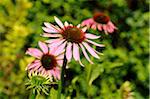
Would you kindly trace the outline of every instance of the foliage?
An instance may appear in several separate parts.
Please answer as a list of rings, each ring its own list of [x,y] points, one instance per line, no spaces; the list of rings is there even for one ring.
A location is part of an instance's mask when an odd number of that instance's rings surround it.
[[[119,29],[110,35],[106,35],[102,32],[91,30],[88,31],[97,35],[101,35],[101,39],[97,41],[107,46],[103,49],[96,48],[100,51],[105,55],[100,55],[102,59],[91,59],[94,61],[94,65],[90,65],[82,55],[82,62],[87,65],[84,67],[82,67],[77,63],[74,60],[70,63],[68,65],[70,68],[66,70],[65,87],[62,97],[70,99],[71,97],[77,99],[129,99],[124,97],[129,96],[125,94],[133,93],[133,95],[128,95],[133,98],[138,99],[148,99],[148,90],[149,86],[148,77],[148,73],[150,68],[148,62],[149,51],[148,48],[148,42],[149,40],[148,35],[149,30],[148,23],[150,16],[149,17],[148,7],[149,1],[143,0],[64,0],[0,0],[0,33],[1,39],[0,47],[1,45],[0,70],[0,99],[6,99],[11,97],[16,98],[26,98],[30,97],[30,91],[26,90],[25,86],[25,82],[28,78],[25,69],[28,63],[32,61],[33,59],[24,55],[25,52],[28,47],[36,47],[39,40],[43,40],[46,39],[39,36],[43,31],[42,30],[43,22],[54,22],[53,16],[59,17],[63,22],[66,20],[76,25],[82,22],[84,19],[92,17],[93,11],[98,10],[103,11],[109,15],[118,28]],[[57,91],[57,86],[50,90],[50,95],[46,96],[39,95],[38,98],[50,97],[55,99]]]

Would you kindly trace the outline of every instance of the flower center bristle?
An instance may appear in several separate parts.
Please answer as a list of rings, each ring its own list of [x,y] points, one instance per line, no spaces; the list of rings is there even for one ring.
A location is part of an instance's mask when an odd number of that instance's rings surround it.
[[[109,22],[110,18],[104,14],[102,13],[95,13],[93,17],[94,21],[98,22],[96,23],[107,24]]]
[[[46,70],[50,70],[51,69],[57,65],[57,62],[55,56],[47,54],[46,54],[42,56],[41,61],[42,65]]]
[[[74,26],[69,26],[67,27],[66,27],[64,31],[62,33],[63,37],[69,42],[76,43],[81,43],[85,38],[85,33],[81,30],[78,28]]]

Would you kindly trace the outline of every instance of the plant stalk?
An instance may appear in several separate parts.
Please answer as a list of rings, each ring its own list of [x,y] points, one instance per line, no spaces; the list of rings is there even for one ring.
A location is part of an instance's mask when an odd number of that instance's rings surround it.
[[[61,95],[62,89],[66,89],[64,87],[64,76],[67,63],[66,55],[64,53],[63,67],[62,65],[61,74],[61,80],[59,82],[59,87],[57,97],[57,99],[61,99]]]

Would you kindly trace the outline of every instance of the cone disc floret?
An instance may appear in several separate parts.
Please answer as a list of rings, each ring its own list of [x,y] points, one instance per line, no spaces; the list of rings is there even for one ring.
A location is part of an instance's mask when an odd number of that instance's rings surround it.
[[[93,17],[94,21],[98,22],[96,23],[107,24],[109,22],[110,18],[104,14],[102,13],[95,13]]]
[[[66,29],[62,31],[62,35],[64,39],[65,39],[69,42],[76,43],[81,43],[85,38],[85,33],[80,29],[75,26],[69,26],[64,28]]]
[[[41,61],[43,67],[47,70],[49,70],[53,68],[54,67],[56,67],[57,63],[56,59],[54,55],[52,55],[46,54],[42,56]]]

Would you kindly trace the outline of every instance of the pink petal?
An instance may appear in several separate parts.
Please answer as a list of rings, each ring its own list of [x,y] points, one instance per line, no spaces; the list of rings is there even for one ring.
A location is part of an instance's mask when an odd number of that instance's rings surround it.
[[[88,43],[83,42],[82,44],[83,44],[90,54],[96,58],[98,58],[99,60],[99,56],[95,53],[94,49],[87,44]]]
[[[56,41],[48,45],[50,48],[54,48],[57,47],[65,41],[63,38],[62,40]]]
[[[115,30],[109,26],[108,28],[107,26],[107,30],[110,34],[111,33]]]
[[[86,38],[93,39],[97,39],[101,37],[99,36],[98,36],[88,33],[85,34]]]
[[[98,24],[97,27],[99,31],[102,31],[102,25],[100,24]]]
[[[61,54],[57,56],[56,59],[59,60],[64,58],[64,54]]]
[[[38,72],[41,72],[44,68],[41,66],[38,70]]]
[[[67,42],[62,43],[60,46],[59,46],[55,52],[55,54],[56,56],[62,53],[64,50]]]
[[[81,61],[79,57],[79,64],[84,67],[84,66]]]
[[[46,44],[40,41],[38,42],[39,46],[46,55],[48,52],[48,48]]]
[[[52,39],[44,41],[47,43],[49,43],[60,42],[58,41],[63,40],[59,38],[57,39]]]
[[[42,69],[41,74],[45,74],[46,70],[45,72],[45,69]]]
[[[28,70],[36,67],[37,66],[41,66],[41,63],[39,62],[35,62],[37,63],[32,63],[28,66]]]
[[[117,27],[110,21],[109,20],[108,25],[112,28],[117,29]]]
[[[91,18],[84,20],[81,25],[81,26],[85,26],[85,25],[89,26],[94,23],[94,22],[92,18]]]
[[[51,47],[49,51],[49,54],[54,54],[57,48],[58,47]]]
[[[84,48],[81,43],[80,46],[84,55],[88,61],[92,64],[94,63],[91,61]]]
[[[35,66],[33,70],[35,71],[39,71],[37,70],[41,67],[41,63],[40,65]]]
[[[55,73],[56,72],[52,69],[53,70],[50,70],[52,76],[56,79],[57,79]]]
[[[52,75],[49,69],[48,74],[50,78]]]
[[[64,23],[65,27],[69,26],[68,22],[64,21],[66,22]]]
[[[62,67],[63,63],[63,60],[58,60],[57,62],[60,67]]]
[[[94,24],[90,27],[95,30],[96,30],[96,24]]]
[[[26,54],[28,54],[36,58],[40,59],[41,58],[43,54],[39,49],[33,48],[28,48],[28,51],[27,49]]]
[[[52,33],[57,33],[59,32],[52,29],[46,27],[42,27],[42,28],[45,32]]]
[[[57,68],[56,67],[55,74],[58,80],[60,80],[60,70]]]
[[[71,61],[72,55],[72,44],[69,42],[66,49],[66,57],[69,62]]]
[[[54,18],[57,24],[62,28],[64,28],[64,26],[62,22],[55,16],[54,17]]]
[[[40,36],[47,37],[61,37],[63,35],[59,34],[54,34],[44,33]]]
[[[79,55],[80,53],[79,52],[79,48],[77,44],[73,43],[73,56],[76,61],[78,61],[80,57]]]
[[[81,31],[85,32],[87,29],[87,27],[85,27],[81,29],[83,30]]]
[[[103,44],[99,44],[90,40],[86,39],[86,41],[96,46],[103,47],[105,46]]]
[[[107,26],[105,25],[103,25],[103,29],[106,34],[107,34]]]
[[[49,23],[45,22],[44,21],[44,25],[48,28],[56,32],[52,32],[54,33],[58,33],[59,32],[57,28],[53,25]]]
[[[77,28],[80,28],[81,25],[79,24],[78,23]]]

